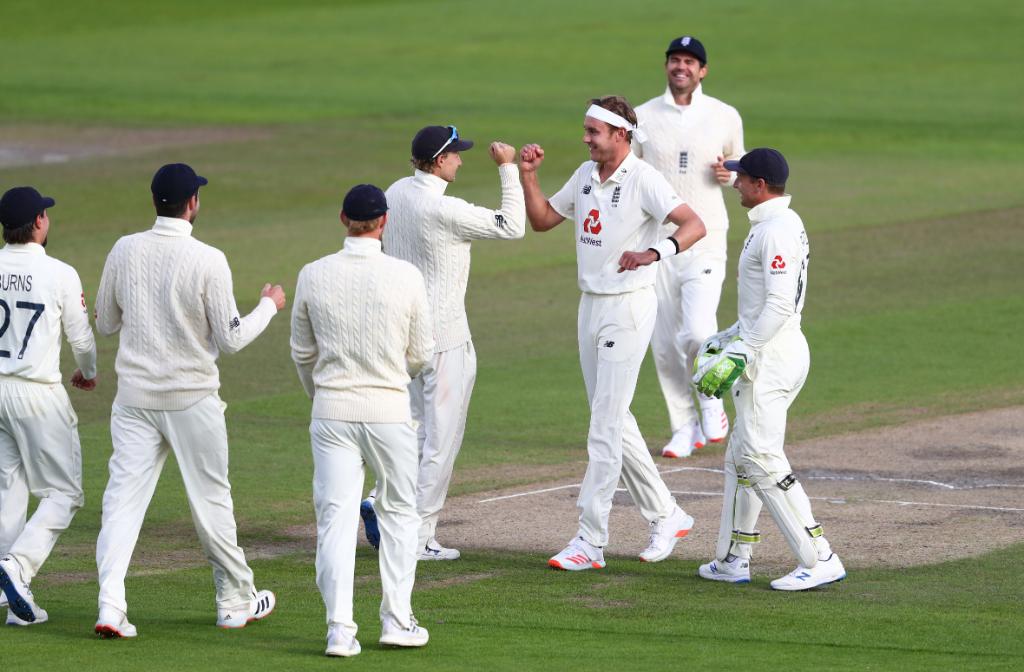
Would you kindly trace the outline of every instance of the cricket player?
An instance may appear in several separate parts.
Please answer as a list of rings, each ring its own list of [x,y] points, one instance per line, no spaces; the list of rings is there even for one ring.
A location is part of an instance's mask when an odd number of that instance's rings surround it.
[[[272,613],[276,597],[268,590],[257,591],[237,537],[228,477],[228,442],[216,360],[221,352],[236,353],[257,337],[286,302],[281,286],[264,285],[258,305],[248,316],[240,316],[236,307],[231,274],[224,253],[191,237],[200,206],[199,188],[208,182],[185,164],[167,164],[154,173],[151,189],[157,217],[152,229],[120,238],[106,259],[97,299],[97,331],[106,336],[121,332],[115,366],[119,383],[111,414],[111,437],[113,445],[96,554],[99,577],[99,616],[94,630],[103,637],[134,637],[137,629],[128,622],[124,580],[145,514],[169,451],[173,452],[178,463],[198,537],[213,570],[219,628],[241,628]]]
[[[724,167],[723,160],[739,158],[743,153],[742,121],[736,109],[704,93],[701,85],[707,73],[707,55],[703,44],[696,37],[684,36],[672,40],[665,53],[666,93],[635,108],[639,125],[645,136],[643,142],[634,137],[633,152],[657,169],[704,221],[708,234],[687,251],[658,263],[655,288],[658,299],[658,312],[651,343],[657,374],[669,413],[672,436],[661,455],[669,458],[685,457],[708,442],[721,443],[728,431],[728,419],[721,399],[698,396],[700,413],[695,406],[691,367],[701,343],[718,330],[716,314],[725,277],[728,219],[721,186],[733,183],[733,173]],[[671,233],[671,224],[663,226],[664,235]]]
[[[706,234],[702,221],[655,169],[632,154],[629,144],[636,130],[636,114],[625,99],[616,95],[593,99],[585,115],[583,141],[590,150],[590,160],[583,163],[559,192],[548,200],[541,191],[536,172],[545,157],[539,145],[524,146],[519,157],[528,217],[535,232],[550,231],[568,217],[574,221],[579,284],[582,294],[579,310],[578,331],[581,367],[592,414],[587,442],[589,461],[577,503],[580,510],[578,533],[565,549],[550,559],[548,564],[558,569],[577,570],[605,567],[603,548],[608,543],[608,518],[619,476],[650,526],[650,544],[640,555],[642,561],[657,562],[669,556],[677,541],[691,530],[694,520],[678,506],[661,479],[630,409],[640,368],[654,328],[657,309],[654,262],[668,258],[689,248]],[[660,226],[667,220],[677,226],[670,237],[659,239]]]
[[[476,358],[465,307],[472,241],[484,239],[520,239],[524,236],[526,218],[514,147],[497,141],[490,145],[490,155],[497,165],[501,188],[501,207],[494,211],[445,194],[447,186],[454,181],[462,162],[461,153],[473,147],[473,141],[460,137],[455,126],[429,126],[419,130],[412,142],[413,176],[400,179],[387,189],[390,219],[384,233],[383,246],[387,254],[412,263],[424,275],[433,320],[434,358],[426,371],[412,381],[410,389],[413,419],[417,422],[420,460],[417,488],[417,507],[422,521],[419,534],[420,560],[454,560],[460,557],[459,550],[444,547],[436,540],[436,527],[451,482],[454,464],[462,443],[477,367]],[[373,498],[363,502],[362,513],[370,542],[374,544]]]
[[[738,323],[704,343],[693,380],[703,394],[720,397],[731,391],[736,409],[735,425],[726,451],[724,501],[715,559],[699,567],[699,575],[705,579],[737,583],[750,582],[751,545],[760,541],[756,524],[762,505],[766,506],[800,563],[793,572],[771,582],[772,589],[792,591],[809,589],[845,578],[845,569],[823,535],[822,526],[815,521],[808,498],[793,472],[783,450],[787,412],[805,382],[810,362],[808,346],[801,329],[801,313],[806,295],[809,254],[808,238],[801,219],[790,207],[791,197],[784,192],[789,170],[784,156],[775,149],[756,148],[737,161],[725,161],[725,168],[738,174],[734,184],[752,226],[741,251],[738,272]]]
[[[349,657],[361,652],[353,612],[353,587],[358,515],[364,479],[364,464],[371,465],[379,484],[375,505],[381,538],[379,559],[383,597],[380,609],[382,625],[381,644],[408,647],[424,646],[430,637],[412,615],[411,596],[420,548],[416,495],[418,452],[416,432],[412,429],[408,385],[431,361],[434,349],[427,293],[421,273],[412,264],[382,254],[381,237],[388,219],[388,205],[383,191],[365,183],[347,192],[340,217],[349,232],[341,251],[304,266],[299,276],[292,315],[291,351],[301,382],[313,402],[310,430],[314,464],[313,491],[318,533],[316,563],[317,581],[327,609],[327,656]]]
[[[96,345],[89,321],[81,282],[74,268],[45,254],[50,224],[47,210],[56,202],[28,186],[9,189],[0,199],[0,217],[5,245],[0,251],[0,415],[0,596],[8,609],[6,624],[24,626],[46,622],[48,613],[35,603],[30,584],[83,503],[81,453],[76,416],[62,382],[59,367],[62,327],[78,367],[70,379],[73,386],[88,391],[96,388]],[[26,521],[29,492],[40,501],[33,515]]]

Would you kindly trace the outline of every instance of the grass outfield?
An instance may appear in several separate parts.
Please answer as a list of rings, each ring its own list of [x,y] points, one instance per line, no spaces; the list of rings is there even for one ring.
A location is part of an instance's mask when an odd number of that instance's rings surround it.
[[[0,137],[25,144],[77,143],[95,127],[135,132],[202,130],[208,141],[170,149],[123,147],[114,155],[0,168],[0,189],[29,183],[56,197],[49,253],[76,266],[92,299],[105,256],[118,236],[150,226],[149,180],[156,166],[185,160],[210,179],[195,235],[227,252],[241,309],[250,309],[264,280],[282,282],[290,294],[300,266],[341,246],[337,211],[344,191],[359,181],[385,185],[408,173],[408,142],[424,123],[456,123],[467,138],[542,143],[549,152],[540,181],[551,194],[586,157],[579,132],[587,98],[616,91],[637,104],[663,91],[662,50],[670,38],[689,30],[702,38],[711,57],[706,92],[738,107],[744,119],[747,146],[776,145],[791,159],[793,204],[807,224],[813,254],[804,324],[813,354],[812,374],[791,415],[793,439],[900,422],[908,418],[1024,403],[1018,335],[1024,299],[1019,291],[1024,221],[1024,90],[1015,85],[1024,50],[1018,35],[1024,8],[1007,2],[703,2],[681,6],[644,0],[622,3],[480,2],[180,2],[149,7],[125,0],[96,3],[4,1],[0,10]],[[807,596],[772,596],[763,583],[737,592],[697,582],[687,562],[642,567],[619,561],[599,576],[555,576],[531,558],[470,554],[465,563],[422,567],[415,606],[435,639],[425,652],[382,655],[368,645],[360,659],[397,667],[558,667],[581,662],[581,651],[622,668],[649,660],[652,668],[731,662],[781,668],[822,663],[837,669],[1020,668],[1021,590],[1015,576],[1024,548],[1001,555],[908,571],[859,571],[838,588]],[[174,559],[196,544],[179,479],[171,462],[148,514],[129,587],[132,616],[144,637],[125,646],[87,641],[96,603],[94,548],[106,475],[116,339],[100,339],[101,387],[95,394],[71,393],[81,420],[87,502],[33,586],[55,622],[30,632],[0,631],[0,661],[99,668],[235,667],[256,660],[280,667],[321,666],[323,624],[309,556],[287,552],[287,528],[312,521],[308,409],[287,353],[287,315],[280,315],[257,342],[221,363],[232,448],[232,479],[242,546],[272,545],[283,558],[253,562],[259,579],[282,597],[273,620],[240,634],[216,632],[208,570],[176,567]],[[477,243],[467,301],[481,367],[453,493],[493,488],[485,469],[502,464],[557,464],[582,460],[588,416],[575,343],[575,265],[570,231],[565,228],[516,243]],[[494,167],[483,151],[472,150],[450,193],[493,207],[499,191]],[[649,361],[632,408],[653,447],[668,437],[667,416]],[[378,590],[373,581],[358,588],[357,615],[372,646]],[[730,269],[746,230],[745,215],[730,192]],[[735,320],[735,285],[730,276],[719,314],[723,326]],[[373,576],[372,558],[361,555],[359,572]]]

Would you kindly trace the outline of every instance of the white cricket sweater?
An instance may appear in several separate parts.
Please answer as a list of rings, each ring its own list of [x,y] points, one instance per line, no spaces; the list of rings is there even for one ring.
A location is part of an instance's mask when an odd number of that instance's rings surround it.
[[[313,399],[312,417],[350,422],[397,423],[411,421],[408,384],[431,359],[434,347],[427,295],[422,275],[409,263],[382,254],[380,241],[371,238],[347,237],[341,251],[306,265],[299,274],[292,311],[291,352],[306,393]]]
[[[22,245],[9,244],[0,249],[0,322],[0,378],[7,377],[44,384],[57,384],[62,381],[59,367],[62,326],[70,345],[77,364],[86,380],[96,378],[96,344],[89,322],[84,293],[79,276],[73,267],[47,255],[43,247],[34,242]]]
[[[191,237],[192,225],[184,220],[158,216],[152,230],[121,237],[108,256],[103,270],[96,305],[96,329],[103,335],[121,334],[115,365],[118,387],[115,404],[155,410],[184,410],[220,388],[219,372],[215,362],[220,352],[237,353],[264,330],[277,311],[273,300],[264,296],[250,314],[240,318],[234,298],[232,276],[224,253]]]
[[[801,314],[806,295],[809,249],[808,237],[801,219],[789,206],[792,198],[786,194],[766,201],[747,211],[751,229],[741,251],[738,268],[738,294],[739,334],[746,344],[757,351],[769,342],[781,331],[800,328]]]
[[[433,334],[436,352],[447,352],[472,340],[465,308],[465,296],[469,279],[471,241],[479,239],[521,239],[525,233],[525,202],[517,165],[510,163],[498,167],[502,192],[501,207],[497,210],[490,210],[444,194],[448,183],[439,177],[417,170],[414,175],[397,181],[388,188],[386,196],[389,207],[388,220],[383,233],[383,248],[386,254],[410,262],[421,271],[426,284],[433,322]]]
[[[692,247],[694,251],[717,249],[725,252],[728,217],[723,195],[723,185],[718,182],[712,166],[720,155],[727,160],[739,159],[744,153],[744,143],[742,121],[736,109],[713,97],[704,94],[698,85],[688,106],[678,106],[668,88],[662,96],[650,100],[635,108],[639,124],[645,137],[643,142],[633,141],[633,151],[667,178],[676,192],[704,221],[708,235]],[[667,227],[663,232],[668,236],[671,232]]]

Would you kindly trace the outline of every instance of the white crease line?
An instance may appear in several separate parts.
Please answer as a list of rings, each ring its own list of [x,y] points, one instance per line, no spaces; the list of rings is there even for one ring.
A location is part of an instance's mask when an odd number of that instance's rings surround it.
[[[808,499],[828,502],[834,504],[855,504],[863,502],[871,503],[894,504],[902,506],[916,506],[995,511],[1004,512],[1024,512],[1024,508],[1000,507],[977,505],[923,502],[898,500],[868,499],[857,498],[851,501],[845,498],[816,496]],[[721,497],[723,493],[713,493],[697,491],[670,491],[674,495],[703,496],[716,496]],[[616,491],[624,491],[623,488]]]
[[[988,488],[1024,488],[1023,484],[1003,484],[997,483],[968,486],[957,486],[952,484],[931,480],[875,477],[866,478],[854,476],[803,476],[807,480],[844,481],[867,482],[889,482],[923,484],[951,490],[968,490]],[[560,490],[581,487],[581,483],[571,484],[495,497],[481,500],[477,503],[486,503],[551,492]],[[678,467],[658,472],[662,474],[668,474],[689,471],[705,472],[720,474],[724,473],[723,469],[690,467]],[[995,510],[1004,510],[1015,511],[1018,509],[1001,509],[996,506]],[[865,500],[883,502],[888,500]],[[621,487],[616,491],[624,491]]]

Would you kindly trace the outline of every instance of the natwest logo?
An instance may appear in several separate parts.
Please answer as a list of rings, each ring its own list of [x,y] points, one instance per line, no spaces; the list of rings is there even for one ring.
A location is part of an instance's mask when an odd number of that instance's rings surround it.
[[[780,255],[776,255],[772,261],[770,265],[772,269],[777,270],[781,270],[786,268],[786,265],[783,259]]]
[[[583,223],[583,228],[584,232],[594,235],[599,235],[602,228],[600,221],[600,214],[598,209],[591,209],[587,217]]]

